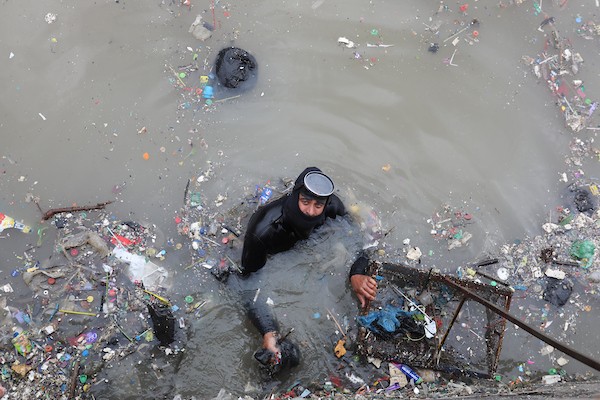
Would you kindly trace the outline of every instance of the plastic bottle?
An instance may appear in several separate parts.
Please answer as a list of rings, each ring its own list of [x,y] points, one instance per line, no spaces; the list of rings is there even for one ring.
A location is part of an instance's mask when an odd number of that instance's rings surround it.
[[[260,195],[259,200],[259,205],[264,205],[271,197],[273,192],[271,191],[273,190],[267,187],[264,187]]]
[[[416,384],[420,384],[423,380],[417,373],[408,366],[404,364],[399,364],[398,367],[408,378],[413,380]]]

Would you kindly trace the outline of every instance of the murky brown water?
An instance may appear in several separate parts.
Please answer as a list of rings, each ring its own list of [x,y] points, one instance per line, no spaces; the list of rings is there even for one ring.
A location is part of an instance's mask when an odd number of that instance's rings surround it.
[[[565,184],[558,181],[571,137],[547,90],[520,61],[523,55],[536,56],[543,47],[544,33],[536,31],[544,15],[534,15],[533,2],[501,8],[494,2],[472,1],[465,16],[454,2],[436,16],[440,2],[405,1],[335,2],[330,0],[311,2],[216,2],[214,21],[210,1],[192,1],[192,10],[170,1],[110,1],[84,2],[3,0],[0,6],[0,65],[2,69],[0,109],[1,152],[0,211],[35,226],[40,212],[24,199],[27,192],[40,197],[43,208],[117,200],[109,209],[118,217],[153,222],[172,240],[179,241],[173,218],[181,206],[186,182],[206,169],[207,161],[215,163],[215,177],[203,187],[207,199],[226,194],[226,209],[258,184],[284,177],[294,178],[306,165],[317,165],[333,177],[342,198],[376,210],[387,229],[394,228],[386,241],[391,249],[400,249],[406,237],[428,254],[423,263],[449,271],[524,236],[535,234],[560,201]],[[325,317],[327,307],[352,319],[356,305],[345,283],[348,264],[334,265],[334,274],[321,274],[316,266],[336,250],[329,247],[341,242],[351,254],[360,246],[351,226],[335,222],[330,244],[312,249],[305,247],[274,258],[266,270],[282,325],[296,328],[297,340],[306,344],[302,368],[286,380],[320,381],[332,367],[329,338],[335,328]],[[216,395],[220,386],[238,392],[248,383],[257,386],[261,380],[251,353],[259,346],[259,338],[239,308],[236,297],[209,281],[193,281],[180,270],[173,289],[179,293],[197,292],[213,299],[212,308],[193,324],[186,353],[178,365],[168,367],[165,396],[180,393],[204,398]],[[191,64],[194,52],[207,74],[217,51],[232,42],[254,54],[260,66],[255,89],[206,111],[177,87],[170,68]],[[563,10],[548,0],[543,7],[586,60],[580,76],[590,95],[600,92],[598,76],[598,38],[588,41],[574,35],[577,15],[590,20],[599,10],[593,1],[571,1]],[[430,237],[428,219],[444,203],[464,208],[474,216],[470,246],[450,252]],[[11,232],[0,241],[2,281],[12,279],[9,273],[25,247],[38,238]],[[135,366],[133,379],[97,389],[106,397],[125,398],[149,387],[143,366]],[[201,43],[187,32],[198,13],[216,27],[212,38]],[[456,47],[444,39],[473,19],[479,20],[477,41],[466,30]],[[502,353],[508,363],[527,345],[515,339]],[[165,265],[176,272],[185,262],[185,252],[168,256]],[[588,176],[598,177],[598,163],[585,164]],[[337,43],[343,36],[360,46],[352,50]],[[425,29],[439,19],[442,23],[437,37]],[[441,44],[436,54],[427,51],[431,41]],[[58,16],[50,25],[43,18],[50,12]],[[368,43],[387,44],[391,47],[368,47]],[[114,185],[124,186],[115,195]]]

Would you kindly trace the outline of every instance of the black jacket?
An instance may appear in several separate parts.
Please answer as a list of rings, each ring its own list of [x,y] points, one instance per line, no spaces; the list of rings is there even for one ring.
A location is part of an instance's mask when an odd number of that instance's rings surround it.
[[[250,219],[244,241],[242,256],[242,268],[245,274],[255,272],[264,266],[268,255],[288,250],[299,240],[307,239],[309,235],[314,229],[323,224],[328,217],[334,219],[339,215],[345,215],[345,209],[341,200],[335,195],[330,196],[324,212],[310,222],[308,217],[304,218],[296,214],[301,213],[298,208],[298,194],[294,192],[259,208]]]
[[[304,176],[310,171],[319,170],[314,167],[309,167],[303,171],[297,179],[291,193],[259,208],[250,219],[245,236],[241,262],[243,274],[248,275],[261,269],[266,263],[268,255],[275,254],[290,249],[297,241],[308,238],[313,230],[324,223],[328,217],[333,219],[346,213],[343,203],[336,195],[331,195],[328,199],[323,213],[316,217],[308,217],[301,212],[298,206],[299,193],[302,189]],[[261,298],[262,294],[254,298],[256,292],[247,288],[243,292],[245,307],[252,322],[263,336],[266,332],[279,331],[278,324],[271,310],[266,304],[265,300]],[[246,286],[243,282],[239,279],[241,288]]]

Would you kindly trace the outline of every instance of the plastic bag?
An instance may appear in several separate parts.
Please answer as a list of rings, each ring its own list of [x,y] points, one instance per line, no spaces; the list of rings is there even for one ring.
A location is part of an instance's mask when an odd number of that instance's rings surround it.
[[[219,81],[222,85],[228,88],[240,88],[244,83],[248,81],[256,75],[257,66],[255,58],[249,53],[242,49],[234,47],[230,47],[221,50],[218,54],[216,62],[216,74]]]
[[[146,258],[140,255],[134,254],[129,252],[121,246],[118,246],[113,249],[112,253],[114,257],[129,264],[127,274],[132,282],[139,281],[143,282],[144,286],[150,290],[156,290],[166,279],[168,275],[166,269],[153,263],[153,262],[146,260]]]
[[[161,345],[166,346],[173,342],[175,333],[175,318],[172,313],[171,309],[167,306],[160,304],[149,304],[147,305],[152,321],[155,335],[159,340]]]
[[[572,283],[568,280],[560,280],[553,278],[548,278],[547,284],[543,294],[543,299],[553,304],[558,307],[562,306],[566,304],[572,292],[573,288]]]
[[[584,268],[588,268],[592,264],[595,250],[595,246],[593,242],[589,240],[576,240],[572,245],[570,251],[570,255],[585,262]]]

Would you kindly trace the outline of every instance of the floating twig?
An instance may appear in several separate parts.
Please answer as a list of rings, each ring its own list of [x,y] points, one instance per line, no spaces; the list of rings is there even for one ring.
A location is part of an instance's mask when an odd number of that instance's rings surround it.
[[[43,214],[42,220],[44,221],[49,219],[56,214],[71,212],[87,211],[100,209],[104,209],[106,205],[113,203],[113,201],[108,201],[106,202],[99,203],[95,205],[85,206],[77,206],[51,209],[47,211]]]
[[[182,80],[177,73],[170,64],[168,66],[174,75],[184,88],[186,85]]]
[[[343,335],[345,338],[346,334],[344,330],[339,323],[331,311],[328,308],[326,309],[328,313],[333,320],[336,325],[340,331]]]
[[[236,95],[234,96],[233,96],[221,99],[215,100],[214,99],[213,103],[218,103],[223,102],[234,99],[241,97],[241,95]]]
[[[472,22],[465,27],[449,37],[444,40],[443,39],[443,44],[444,43],[451,39],[455,37],[469,28],[472,24]]]
[[[113,315],[113,321],[118,329],[129,341],[129,342],[134,343],[135,341],[128,335],[127,334],[117,320],[116,315]]]
[[[78,375],[79,377],[80,360],[78,359],[75,363],[73,369],[73,370],[70,381],[68,399],[70,400],[75,398],[75,392],[77,381]]]

